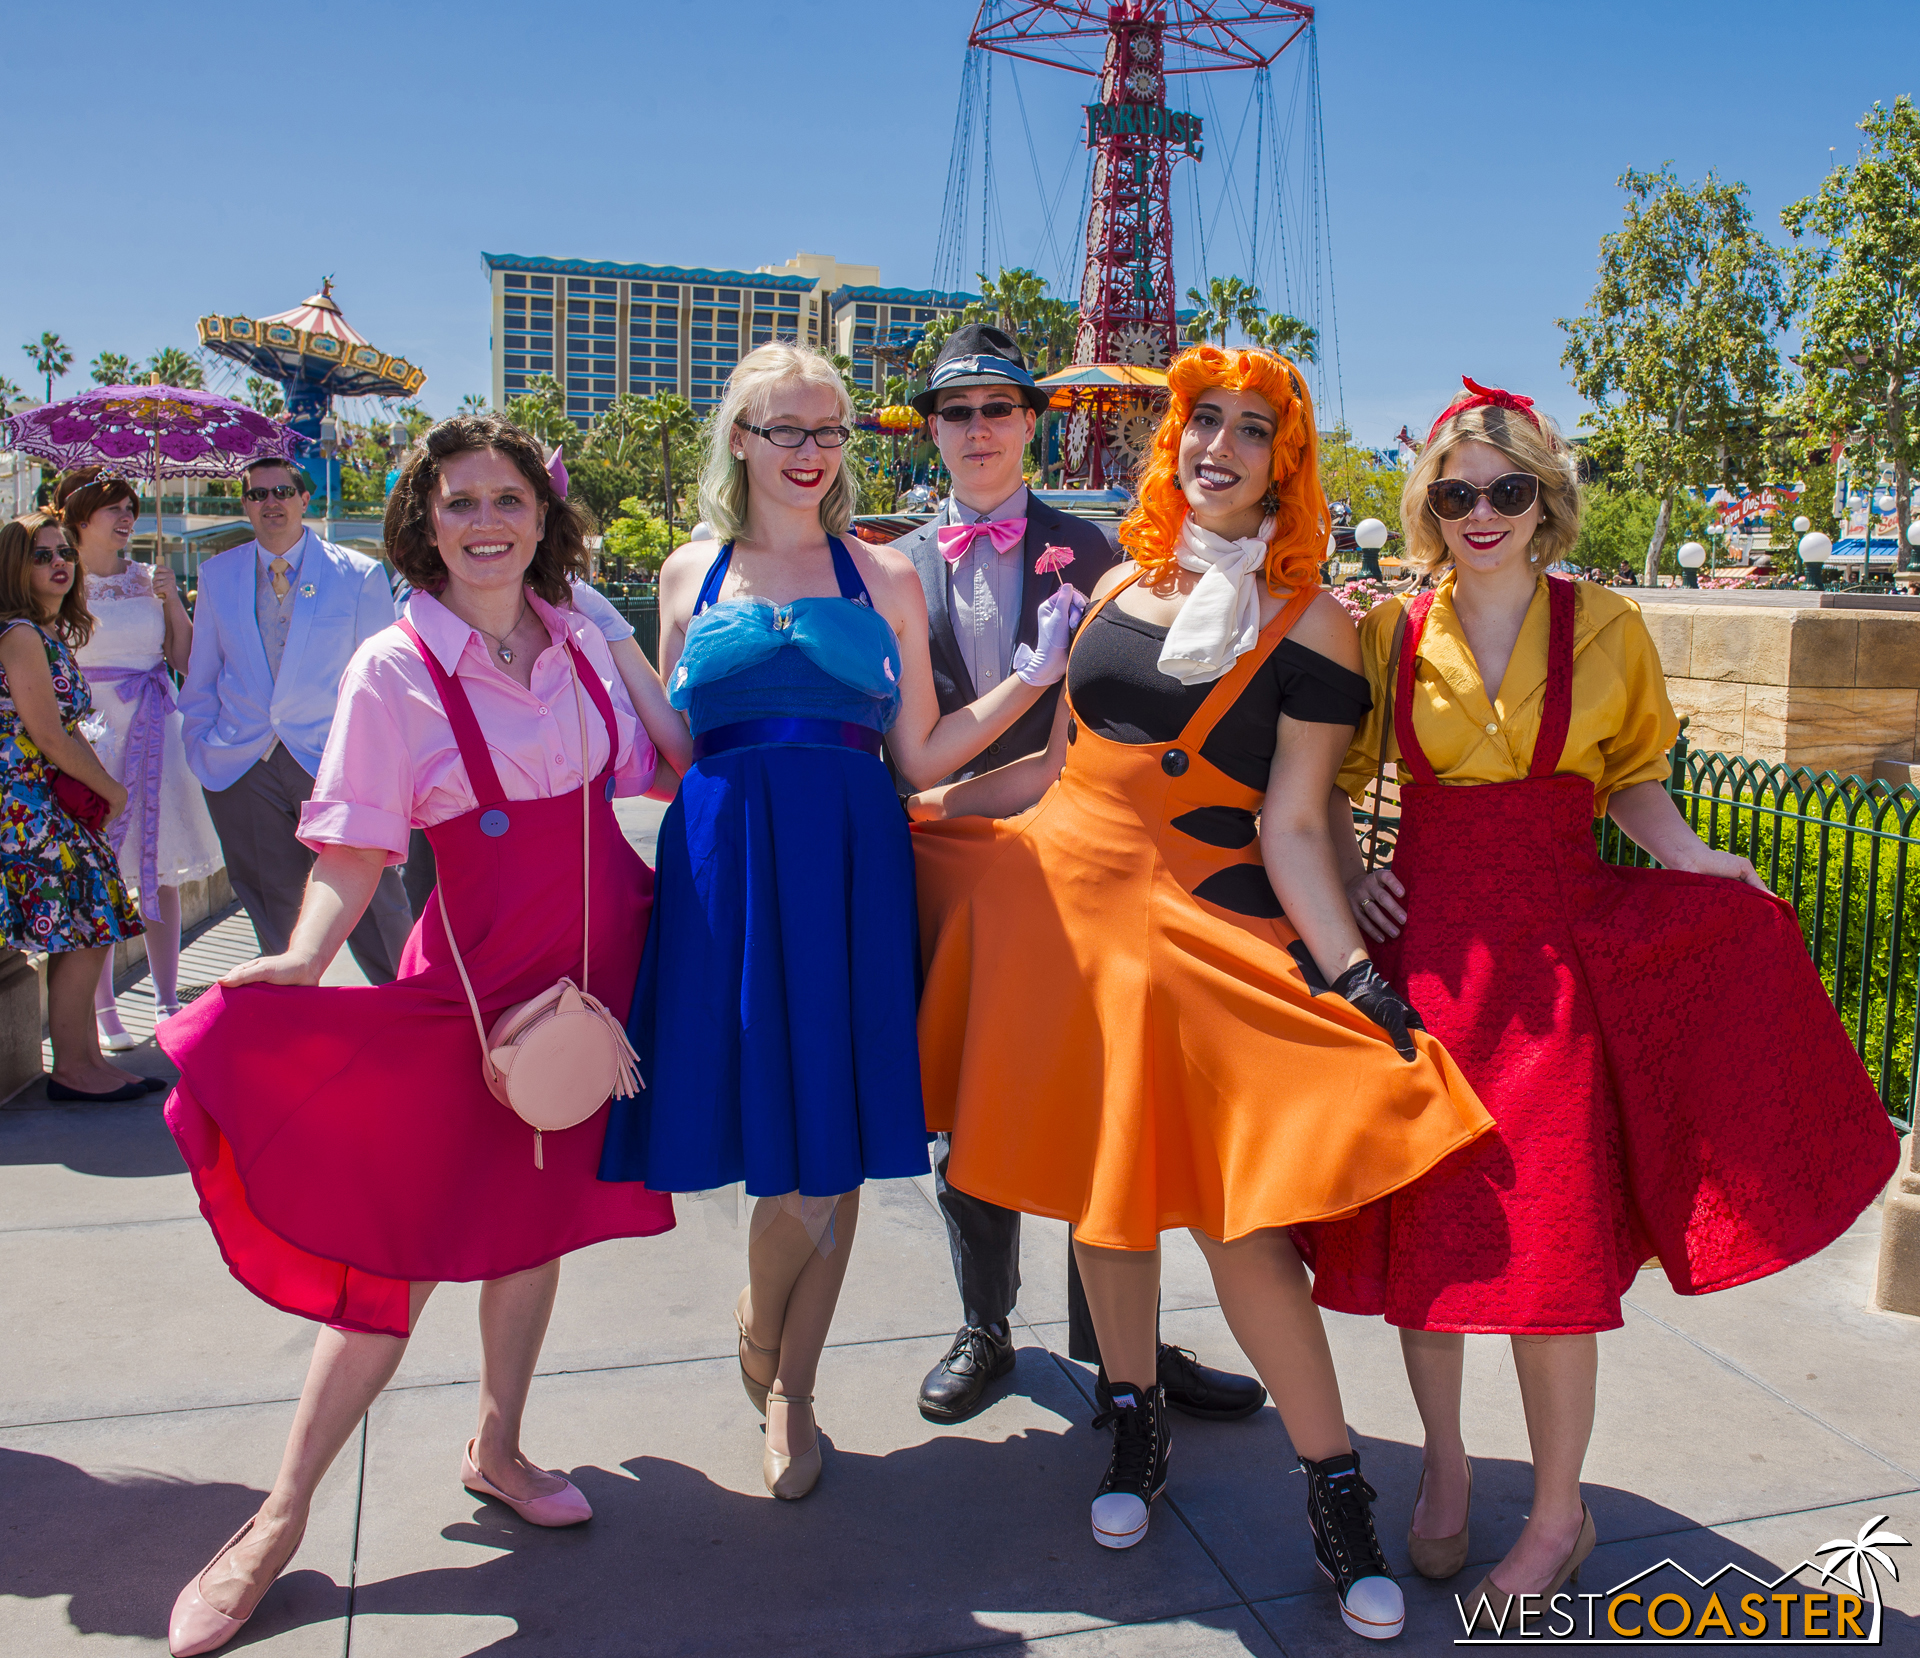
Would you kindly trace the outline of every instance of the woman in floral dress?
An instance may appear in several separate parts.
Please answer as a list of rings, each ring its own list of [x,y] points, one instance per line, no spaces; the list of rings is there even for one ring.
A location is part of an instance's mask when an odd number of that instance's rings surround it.
[[[54,792],[61,773],[103,798],[110,818],[126,808],[127,791],[108,774],[79,730],[93,703],[72,652],[92,630],[74,559],[57,514],[35,512],[0,527],[0,916],[7,944],[27,952],[48,952],[49,1024],[55,1059],[48,1098],[87,1102],[137,1100],[150,1090],[145,1081],[107,1063],[100,1051],[91,1005],[104,954],[118,942],[143,931],[108,841],[69,812]]]

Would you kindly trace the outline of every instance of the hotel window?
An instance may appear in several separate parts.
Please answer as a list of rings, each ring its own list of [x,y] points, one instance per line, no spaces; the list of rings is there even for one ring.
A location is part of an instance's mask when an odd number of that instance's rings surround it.
[[[509,289],[525,289],[527,285],[527,278],[520,274],[509,273],[504,276],[504,286]]]
[[[875,319],[876,313],[876,306],[869,304],[860,304],[855,306],[855,314],[856,320],[871,321]]]

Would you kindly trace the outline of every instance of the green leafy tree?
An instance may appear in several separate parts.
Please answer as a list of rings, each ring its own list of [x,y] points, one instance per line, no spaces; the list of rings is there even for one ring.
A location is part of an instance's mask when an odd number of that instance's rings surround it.
[[[1597,570],[1604,579],[1614,577],[1622,565],[1642,570],[1642,581],[1651,584],[1653,575],[1643,569],[1646,552],[1663,509],[1662,499],[1629,483],[1604,481],[1588,484],[1583,491],[1580,536],[1566,557],[1578,566]],[[1707,541],[1707,530],[1714,516],[1697,494],[1681,491],[1666,505],[1669,532],[1662,546],[1658,572],[1671,575],[1678,573],[1677,547],[1689,540]]]
[[[203,370],[198,360],[188,352],[175,347],[166,347],[155,353],[146,366],[148,374],[157,374],[161,384],[186,389],[202,389],[204,382]]]
[[[1896,521],[1905,526],[1916,461],[1920,461],[1920,112],[1904,93],[1889,109],[1877,102],[1859,125],[1869,142],[1854,164],[1835,167],[1817,193],[1785,208],[1781,219],[1796,241],[1815,236],[1821,245],[1796,249],[1793,262],[1797,298],[1807,302],[1799,362],[1805,375],[1808,410],[1818,430],[1862,436],[1867,446],[1865,474],[1877,482],[1878,460],[1891,461],[1895,474]],[[1908,568],[1912,551],[1903,534],[1898,543],[1898,565]]]
[[[8,410],[25,395],[21,387],[4,375],[0,375],[0,413]]]
[[[1406,475],[1400,468],[1382,464],[1374,451],[1354,445],[1350,430],[1343,425],[1320,434],[1318,455],[1321,485],[1330,501],[1346,501],[1355,523],[1370,517],[1382,520],[1397,537],[1401,533],[1400,498]]]
[[[675,523],[678,488],[696,476],[698,463],[691,453],[700,433],[700,418],[687,400],[673,393],[660,393],[639,402],[635,415],[635,434],[638,441],[659,457],[659,497],[668,527]]]
[[[1618,180],[1628,199],[1623,227],[1601,239],[1600,278],[1583,316],[1559,321],[1569,340],[1561,358],[1592,410],[1582,423],[1618,444],[1633,475],[1660,503],[1643,557],[1644,579],[1651,583],[1661,564],[1679,491],[1689,483],[1759,477],[1764,471],[1767,410],[1782,386],[1777,336],[1790,317],[1783,258],[1753,227],[1743,184],[1723,185],[1714,174],[1689,189],[1665,166],[1654,174],[1630,170]]]
[[[90,364],[91,379],[98,385],[123,385],[131,383],[135,371],[133,360],[127,355],[109,352],[100,352]]]
[[[54,380],[65,377],[71,366],[74,355],[57,333],[44,331],[38,342],[24,345],[23,350],[33,365],[35,371],[44,377],[45,401],[51,403]]]
[[[1319,336],[1317,329],[1284,312],[1268,312],[1245,330],[1251,342],[1297,363],[1317,363]]]
[[[467,393],[461,398],[455,412],[461,416],[480,416],[489,412],[489,401],[485,396],[475,393]]]
[[[1261,325],[1267,313],[1261,305],[1259,289],[1238,276],[1210,278],[1206,292],[1191,287],[1186,295],[1198,309],[1186,328],[1187,339],[1197,344],[1210,340],[1224,348],[1229,330],[1236,327],[1249,337]]]
[[[260,412],[273,417],[286,413],[286,405],[280,383],[250,374],[245,381],[246,402]]]
[[[663,519],[651,515],[638,497],[628,497],[620,502],[619,514],[608,522],[603,534],[602,558],[622,560],[631,569],[654,576],[674,546],[674,532]]]

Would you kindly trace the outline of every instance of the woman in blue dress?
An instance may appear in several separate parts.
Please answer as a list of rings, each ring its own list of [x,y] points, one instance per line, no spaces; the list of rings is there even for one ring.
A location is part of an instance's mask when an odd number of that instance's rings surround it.
[[[736,1304],[742,1384],[767,1419],[763,1475],[775,1497],[804,1497],[821,1471],[812,1389],[854,1237],[861,1183],[928,1172],[915,1025],[917,955],[914,865],[905,816],[881,756],[882,737],[910,784],[926,787],[984,749],[1065,672],[1072,589],[1043,614],[1038,652],[1023,650],[1012,677],[967,708],[940,718],[928,659],[925,596],[911,563],[889,550],[847,540],[856,488],[842,464],[853,415],[845,382],[818,351],[776,342],[743,359],[714,418],[700,508],[715,537],[676,550],[660,572],[661,668],[674,706],[689,715],[694,759],[659,834],[654,912],[629,1024],[647,1087],[612,1107],[600,1176],[683,1193],[742,1183],[756,1201],[749,1230],[749,1282]]]

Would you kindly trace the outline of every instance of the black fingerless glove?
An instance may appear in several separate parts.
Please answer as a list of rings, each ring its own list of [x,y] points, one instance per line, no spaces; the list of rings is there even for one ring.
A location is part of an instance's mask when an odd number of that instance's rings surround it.
[[[1412,1061],[1418,1056],[1410,1032],[1425,1029],[1417,1010],[1380,975],[1370,960],[1363,960],[1348,968],[1333,981],[1330,988],[1389,1034],[1398,1053],[1404,1059]]]

